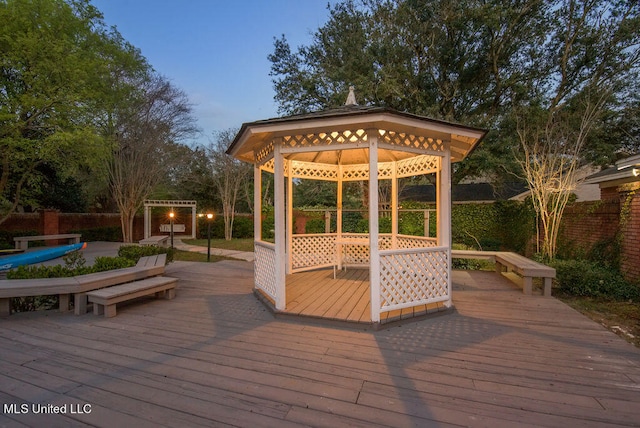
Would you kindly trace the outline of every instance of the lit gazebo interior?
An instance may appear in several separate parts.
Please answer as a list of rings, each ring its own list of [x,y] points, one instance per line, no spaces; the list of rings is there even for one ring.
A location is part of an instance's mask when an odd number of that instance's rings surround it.
[[[254,213],[262,213],[262,171],[274,174],[275,243],[263,241],[261,215],[255,215],[255,291],[279,313],[287,313],[294,303],[287,293],[292,294],[294,283],[299,287],[301,273],[325,268],[323,276],[312,277],[306,289],[316,293],[314,305],[341,306],[354,300],[346,282],[341,283],[339,296],[322,293],[322,287],[336,287],[343,265],[355,261],[368,271],[366,305],[358,304],[365,314],[355,318],[361,322],[379,324],[390,318],[389,313],[408,313],[416,315],[452,306],[451,259],[451,164],[463,159],[486,134],[483,130],[378,107],[358,106],[351,92],[346,104],[341,108],[243,124],[226,153],[254,165]],[[293,226],[293,185],[296,178],[337,182],[336,233],[295,234]],[[398,234],[398,179],[432,173],[436,178],[437,233],[435,237],[411,236]],[[347,233],[342,230],[343,184],[352,181],[368,181],[368,234]],[[391,233],[379,233],[378,187],[382,180],[391,180]],[[324,308],[322,312],[308,315],[322,318],[326,312],[331,319],[354,319],[345,315],[351,310]],[[296,310],[296,314],[304,315],[304,311]]]

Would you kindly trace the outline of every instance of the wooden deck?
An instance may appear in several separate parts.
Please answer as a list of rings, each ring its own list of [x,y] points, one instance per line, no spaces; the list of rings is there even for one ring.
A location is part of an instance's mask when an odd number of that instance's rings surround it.
[[[344,322],[348,325],[357,325],[363,327],[371,327],[369,270],[361,268],[350,268],[345,271],[338,271],[335,280],[333,276],[333,269],[321,269],[287,275],[286,309],[276,314],[283,316],[292,316],[309,318],[331,322]],[[422,305],[412,308],[381,313],[380,324],[384,325],[392,322],[425,316],[429,314],[446,310],[443,304]],[[275,312],[272,302],[262,294],[261,299]]]
[[[494,272],[454,272],[454,313],[377,331],[347,329],[276,318],[252,295],[253,272],[251,262],[225,261],[213,264],[180,262],[167,266],[167,275],[180,278],[175,300],[151,300],[120,307],[116,318],[50,313],[17,314],[0,321],[0,426],[134,426],[138,427],[251,426],[363,426],[423,427],[428,426],[530,426],[567,427],[640,426],[640,350],[553,298],[523,295],[518,287]],[[67,406],[64,414],[33,414],[32,404]],[[27,404],[28,413],[9,413],[10,404]]]

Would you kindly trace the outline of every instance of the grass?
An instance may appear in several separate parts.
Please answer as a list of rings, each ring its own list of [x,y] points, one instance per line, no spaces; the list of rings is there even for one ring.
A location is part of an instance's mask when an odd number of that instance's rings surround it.
[[[247,238],[245,239],[233,239],[228,241],[223,239],[211,239],[211,247],[229,250],[248,252],[254,252],[254,242],[253,238]],[[208,244],[207,239],[183,239],[183,242],[190,245],[194,245],[198,246],[207,247]]]
[[[640,348],[640,302],[632,302],[616,301],[598,298],[579,297],[557,293],[554,293],[554,296],[565,303],[624,339]]]
[[[174,250],[174,261],[206,262],[207,262],[207,254],[186,251]],[[217,262],[223,260],[229,260],[228,257],[221,256],[211,255],[210,262],[212,263]]]

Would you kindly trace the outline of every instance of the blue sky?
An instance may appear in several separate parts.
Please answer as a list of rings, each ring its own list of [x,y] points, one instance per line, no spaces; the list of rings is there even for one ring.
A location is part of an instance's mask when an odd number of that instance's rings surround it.
[[[104,20],[107,25],[116,27],[126,40],[138,48],[156,70],[185,92],[194,106],[194,114],[203,133],[194,143],[206,144],[214,131],[238,127],[243,123],[277,116],[277,106],[273,99],[274,93],[269,73],[271,64],[266,57],[273,52],[273,40],[284,34],[294,50],[301,45],[309,45],[315,30],[326,23],[329,15],[327,0],[94,0],[93,4],[104,14]]]

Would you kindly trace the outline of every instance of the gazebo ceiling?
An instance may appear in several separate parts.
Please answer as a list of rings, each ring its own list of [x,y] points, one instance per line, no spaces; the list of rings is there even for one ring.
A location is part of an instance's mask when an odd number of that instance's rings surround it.
[[[252,163],[262,163],[272,149],[272,144],[280,144],[281,151],[288,160],[335,165],[349,165],[366,164],[368,160],[368,136],[373,130],[378,133],[379,141],[378,162],[393,162],[424,154],[436,155],[449,148],[452,162],[460,161],[470,153],[486,134],[484,130],[397,111],[388,108],[348,105],[343,107],[319,112],[258,121],[244,124],[229,147],[227,153],[239,159]]]

